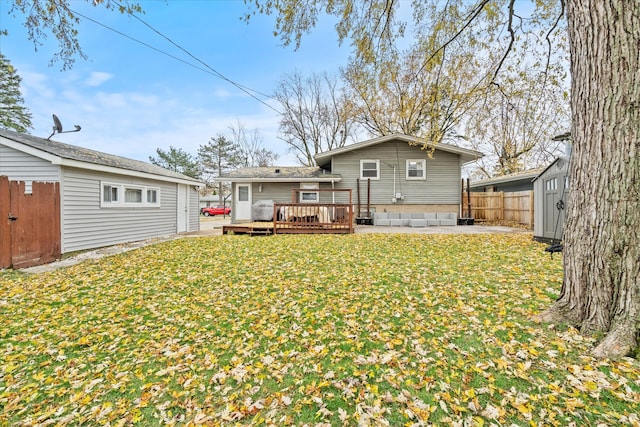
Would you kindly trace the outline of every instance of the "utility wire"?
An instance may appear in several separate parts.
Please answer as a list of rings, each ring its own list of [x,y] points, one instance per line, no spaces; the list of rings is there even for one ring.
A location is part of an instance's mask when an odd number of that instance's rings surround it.
[[[70,9],[70,12],[82,18],[94,23],[157,52],[204,72],[215,76],[231,84],[278,114],[282,114],[281,112],[255,95],[254,93],[258,94],[267,98],[273,99],[273,97],[247,87],[232,80],[216,70],[201,60],[179,45],[133,13],[129,13],[130,16],[136,19],[156,33],[187,54],[192,58],[204,66],[204,68],[166,52],[138,39],[130,36],[120,31],[106,25],[96,20]],[[113,2],[121,7],[119,3]]]

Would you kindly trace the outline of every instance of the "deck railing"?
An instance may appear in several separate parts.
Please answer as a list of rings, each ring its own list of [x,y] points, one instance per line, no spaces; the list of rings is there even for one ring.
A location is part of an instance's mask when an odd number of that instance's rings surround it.
[[[292,192],[291,203],[274,203],[274,234],[281,233],[353,233],[353,207],[350,189],[294,188]]]
[[[333,203],[274,203],[274,234],[293,233],[353,233],[353,208],[351,204]]]

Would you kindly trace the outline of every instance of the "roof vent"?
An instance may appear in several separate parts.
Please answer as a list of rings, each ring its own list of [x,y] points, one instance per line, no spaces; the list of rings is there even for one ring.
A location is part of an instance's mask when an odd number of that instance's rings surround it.
[[[281,170],[279,169],[275,169],[275,173],[278,174],[280,174]]]

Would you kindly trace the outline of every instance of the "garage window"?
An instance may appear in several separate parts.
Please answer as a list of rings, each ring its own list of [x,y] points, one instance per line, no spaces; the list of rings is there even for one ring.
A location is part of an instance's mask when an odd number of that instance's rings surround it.
[[[131,185],[106,182],[101,182],[101,207],[131,207],[135,206],[144,207],[160,207],[160,190],[158,187],[136,186]]]

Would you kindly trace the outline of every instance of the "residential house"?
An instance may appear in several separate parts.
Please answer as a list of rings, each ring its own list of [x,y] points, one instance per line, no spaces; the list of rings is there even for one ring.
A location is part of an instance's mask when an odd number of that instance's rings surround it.
[[[252,221],[252,205],[259,201],[271,200],[277,203],[345,203],[347,200],[335,200],[346,197],[344,193],[315,191],[327,189],[351,190],[353,204],[360,206],[359,216],[368,205],[368,215],[378,212],[408,213],[427,212],[443,212],[458,213],[461,196],[460,186],[462,165],[480,158],[483,153],[443,143],[429,144],[418,138],[406,135],[394,134],[363,141],[316,155],[317,167],[277,167],[245,168],[232,171],[218,179],[231,182],[233,198],[232,207],[232,222]]]

